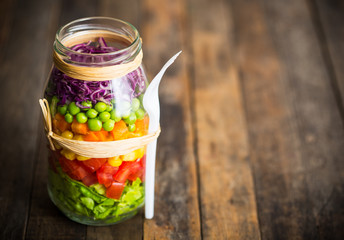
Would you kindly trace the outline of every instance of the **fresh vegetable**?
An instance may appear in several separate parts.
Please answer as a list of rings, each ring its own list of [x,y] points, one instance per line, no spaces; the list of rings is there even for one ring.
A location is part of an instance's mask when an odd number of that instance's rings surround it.
[[[55,118],[53,120],[53,124],[54,128],[58,129],[61,132],[63,132],[69,129],[70,127],[70,122],[69,124],[61,114],[57,113],[55,116]]]
[[[103,102],[98,102],[94,107],[96,111],[100,113],[105,111],[107,107],[107,105]]]
[[[102,122],[100,120],[96,119],[89,119],[88,122],[88,126],[91,131],[100,131],[102,127]]]
[[[98,181],[95,173],[91,174],[90,174],[84,177],[84,179],[83,177],[81,181],[87,186],[88,186],[98,183]]]
[[[133,124],[134,124],[136,120],[136,114],[133,112],[131,112],[129,116],[126,118],[124,118],[125,123],[130,124],[128,125]]]
[[[93,158],[86,160],[82,161],[82,163],[81,164],[85,166],[89,171],[93,173],[94,172],[98,170],[107,160],[106,158]]]
[[[95,118],[98,114],[98,112],[94,109],[90,109],[86,112],[86,116],[89,118]]]
[[[113,106],[110,102],[110,105],[107,105],[106,111],[109,112],[113,109]]]
[[[65,115],[67,111],[67,107],[69,107],[65,104],[66,105],[58,106],[58,111],[61,115]]]
[[[105,131],[112,131],[115,125],[115,121],[110,119],[108,120],[103,123],[103,127]]]
[[[123,120],[122,120],[115,124],[114,128],[111,132],[111,133],[113,136],[114,140],[119,140],[127,138],[128,128],[126,124]]]
[[[140,100],[136,98],[133,98],[132,101],[131,105],[132,111],[137,111],[140,107]]]
[[[65,117],[65,121],[68,123],[72,123],[73,121],[73,117],[70,113],[66,113]]]
[[[95,132],[91,131],[87,133],[83,138],[84,141],[92,141],[97,142],[95,141],[100,141],[100,140],[96,134]]]
[[[116,222],[144,204],[144,187],[139,177],[131,183],[121,184],[123,183],[113,183],[106,189],[103,185],[98,183],[88,186],[78,181],[72,179],[64,173],[60,167],[57,167],[58,174],[53,171],[49,171],[50,190],[55,198],[54,201],[56,205],[58,205],[63,212],[73,211],[80,215],[87,216],[90,220],[90,221],[106,219],[106,223]]]
[[[91,101],[88,100],[86,101],[81,102],[82,108],[82,109],[86,110],[92,107],[92,105]]]
[[[86,168],[77,161],[75,160],[70,160],[62,156],[62,157],[59,158],[59,162],[64,172],[68,174],[70,178],[77,180],[81,180],[85,177],[91,174]]]
[[[62,132],[61,136],[68,139],[73,139],[73,133],[71,131],[65,130],[67,131]]]
[[[75,115],[79,113],[80,112],[80,108],[78,106],[77,107],[75,102],[71,102],[68,106],[68,110],[70,114]]]
[[[110,119],[110,113],[108,112],[101,112],[99,115],[99,119],[100,121],[105,122]]]
[[[110,118],[116,122],[119,122],[121,119],[121,117],[115,109],[111,111],[110,114]]]
[[[85,113],[83,112],[79,112],[76,116],[76,120],[80,123],[86,123],[88,119]]]
[[[103,165],[97,172],[98,181],[100,184],[104,184],[105,187],[109,187],[114,180],[113,177],[118,171],[119,168],[118,167],[114,167],[107,163]]]
[[[88,133],[89,131],[88,125],[85,123],[80,123],[77,121],[73,121],[72,125],[71,123],[71,127],[72,131],[76,134],[79,134],[84,135]]]
[[[119,156],[115,156],[115,157],[108,158],[108,163],[112,166],[117,167],[121,165],[122,164],[122,160]]]
[[[46,92],[52,114],[53,131],[65,138],[81,141],[113,141],[142,136],[147,134],[148,124],[146,113],[142,107],[142,96],[147,84],[142,68],[138,69],[121,78],[107,81],[84,81],[71,78],[54,67]],[[107,158],[89,158],[75,153],[58,145],[49,162],[54,170],[49,173],[49,190],[54,203],[60,207],[68,216],[79,216],[86,219],[86,216],[92,224],[95,220],[116,221],[126,216],[143,204],[144,198],[144,190],[143,186],[144,174],[145,148],[139,149],[123,155]],[[95,59],[101,63],[104,59],[103,55],[95,58],[85,55],[80,56],[76,53],[90,53],[95,54],[115,51],[115,49],[105,43],[104,39],[100,38],[96,43],[92,42],[79,44],[72,47],[75,52],[69,56],[71,61],[78,63],[91,62]]]
[[[121,196],[124,189],[125,185],[124,183],[116,182],[112,182],[112,183],[109,188],[107,188],[106,192],[106,196],[109,198],[116,199],[120,199]]]
[[[53,96],[50,103],[50,107],[49,105],[52,118],[54,115],[55,117],[57,105],[58,101],[59,103],[59,98],[58,100],[57,96]]]
[[[128,130],[131,132],[135,131],[136,129],[136,125],[134,124],[129,124],[128,126]]]

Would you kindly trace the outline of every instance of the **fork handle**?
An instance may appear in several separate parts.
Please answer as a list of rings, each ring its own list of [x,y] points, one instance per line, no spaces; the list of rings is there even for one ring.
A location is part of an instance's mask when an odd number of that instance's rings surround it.
[[[148,219],[152,219],[154,215],[154,189],[155,181],[155,167],[156,153],[157,141],[156,139],[149,144],[148,143],[147,150],[146,158],[145,183],[145,218]]]

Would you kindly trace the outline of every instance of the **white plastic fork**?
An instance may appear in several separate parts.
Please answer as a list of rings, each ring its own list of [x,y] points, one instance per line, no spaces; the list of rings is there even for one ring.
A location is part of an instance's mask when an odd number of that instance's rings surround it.
[[[181,51],[176,54],[164,65],[160,71],[154,78],[149,85],[147,89],[143,98],[143,105],[145,109],[149,116],[149,127],[148,132],[153,133],[157,131],[159,127],[160,117],[160,108],[158,92],[160,83],[163,76],[168,67],[172,64],[182,51]],[[157,140],[155,139],[154,141],[148,144],[147,149],[146,159],[145,190],[145,219],[152,219],[154,215],[154,196],[155,174],[155,168],[156,152]]]

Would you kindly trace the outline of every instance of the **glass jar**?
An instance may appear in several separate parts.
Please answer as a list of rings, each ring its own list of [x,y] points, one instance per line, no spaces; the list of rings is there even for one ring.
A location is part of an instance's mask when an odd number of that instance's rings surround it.
[[[142,57],[141,41],[138,31],[130,24],[120,20],[102,17],[93,17],[74,21],[60,28],[57,33],[54,44],[54,64],[47,82],[44,95],[48,102],[51,116],[51,136],[60,137],[62,144],[57,141],[51,141],[49,161],[48,190],[50,198],[59,209],[69,218],[80,223],[90,225],[108,225],[120,222],[135,215],[144,203],[145,154],[146,150],[145,146],[123,154],[110,155],[97,143],[114,142],[131,138],[138,138],[147,135],[149,119],[142,105],[142,99],[148,83],[141,61]],[[75,151],[67,143],[78,146],[82,143],[91,145],[83,150]],[[89,149],[95,153],[85,153]]]

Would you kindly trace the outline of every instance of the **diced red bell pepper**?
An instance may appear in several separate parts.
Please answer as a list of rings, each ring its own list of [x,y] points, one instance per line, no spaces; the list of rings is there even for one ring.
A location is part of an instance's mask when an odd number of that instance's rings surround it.
[[[106,192],[106,196],[109,198],[116,199],[120,199],[121,196],[124,189],[125,185],[124,183],[116,182],[112,182],[112,184],[107,188]]]
[[[121,183],[125,183],[125,182],[128,178],[131,173],[129,168],[125,168],[127,169],[123,169],[120,171],[118,171],[114,177],[114,180]]]
[[[133,173],[128,176],[128,180],[133,181],[134,181],[138,178],[140,178],[143,183],[144,178],[143,174],[144,174],[143,168],[141,167],[140,166],[139,170],[134,173]]]
[[[63,171],[67,173],[71,178],[76,180],[80,180],[89,175],[91,175],[91,173],[82,165],[77,162],[79,161],[73,160],[69,160],[64,157],[60,157],[59,160],[61,166]]]
[[[103,173],[108,173],[112,175],[113,175],[118,171],[119,167],[115,167],[110,165],[109,163],[105,163],[105,165],[104,163],[98,171],[105,172]]]
[[[109,187],[114,180],[113,177],[113,175],[117,173],[118,169],[118,167],[114,167],[107,163],[105,163],[98,169],[96,173],[97,173],[98,182],[105,185],[105,187]]]
[[[97,177],[95,173],[91,174],[83,178],[82,181],[86,186],[89,186],[94,184],[98,182]]]
[[[139,159],[136,160],[132,165],[130,169],[131,170],[131,174],[129,175],[128,180],[133,181],[134,181],[138,178],[140,178],[143,183],[144,179],[144,170],[145,170],[143,162],[144,158],[145,160],[145,155],[143,158]]]
[[[104,184],[105,187],[109,187],[113,181],[113,176],[111,174],[100,172],[97,171],[96,173],[98,181],[100,184]]]
[[[118,182],[125,183],[125,182],[128,178],[130,181],[129,177],[130,175],[134,175],[131,177],[137,179],[137,176],[136,176],[139,171],[143,171],[143,168],[141,164],[141,159],[138,159],[134,162],[124,161],[119,168],[119,170],[114,177],[114,180]]]
[[[140,160],[141,167],[142,166],[145,170],[146,162],[146,153]]]
[[[91,158],[91,159],[79,162],[83,165],[91,172],[94,172],[98,170],[102,165],[106,163],[107,159],[108,158]]]
[[[145,181],[145,177],[146,161],[146,155],[144,155],[140,160],[140,164],[142,167],[142,174],[140,178],[143,183]]]
[[[125,183],[125,182],[130,174],[131,174],[130,169],[132,162],[128,161],[123,161],[123,162],[120,166],[118,171],[114,176],[114,180],[118,182]]]

